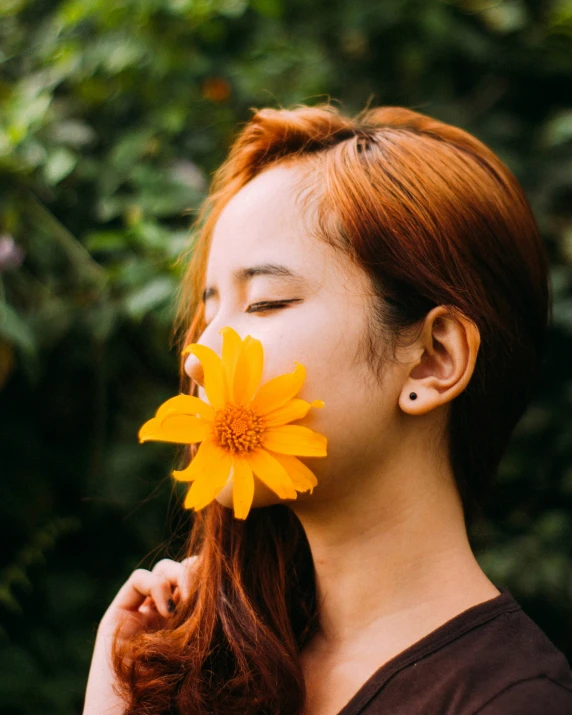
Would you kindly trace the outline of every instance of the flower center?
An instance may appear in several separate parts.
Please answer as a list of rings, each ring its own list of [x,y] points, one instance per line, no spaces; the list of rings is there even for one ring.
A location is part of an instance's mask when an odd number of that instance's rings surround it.
[[[232,453],[246,453],[254,450],[260,445],[263,428],[261,418],[250,409],[240,405],[229,404],[216,412],[213,423],[214,434],[219,446]]]

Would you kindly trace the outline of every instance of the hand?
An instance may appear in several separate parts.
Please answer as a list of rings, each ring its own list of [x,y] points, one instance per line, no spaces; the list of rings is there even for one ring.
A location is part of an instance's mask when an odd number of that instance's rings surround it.
[[[159,628],[165,623],[178,603],[189,598],[190,583],[196,570],[199,557],[193,555],[180,563],[167,559],[158,562],[151,571],[140,569],[135,570],[119,591],[105,613],[99,625],[87,684],[83,715],[123,715],[126,705],[114,687],[114,675],[111,660],[111,654],[115,629],[119,626],[117,637],[121,640],[129,639],[142,630],[151,630]],[[170,599],[174,605],[169,608]]]
[[[136,569],[121,588],[104,614],[98,630],[110,633],[119,625],[118,637],[122,640],[130,639],[141,630],[155,630],[163,626],[174,611],[178,602],[188,600],[191,580],[196,569],[198,556],[192,556],[180,562],[164,559],[158,562],[151,571],[144,569]]]

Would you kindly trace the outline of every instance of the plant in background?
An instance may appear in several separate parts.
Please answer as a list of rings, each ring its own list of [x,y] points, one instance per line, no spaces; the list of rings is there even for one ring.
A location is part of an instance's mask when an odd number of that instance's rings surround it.
[[[572,110],[568,97],[572,64],[572,0],[399,0],[308,3],[301,0],[191,0],[107,3],[98,0],[11,0],[0,3],[0,236],[14,238],[0,244],[0,557],[2,574],[11,574],[35,536],[62,519],[78,519],[77,532],[59,537],[54,548],[25,568],[29,586],[10,575],[10,604],[0,602],[0,710],[7,715],[65,715],[80,711],[91,654],[94,625],[129,571],[136,565],[150,565],[173,527],[165,523],[172,492],[164,443],[141,449],[135,440],[142,418],[170,396],[178,368],[177,354],[167,350],[180,271],[179,255],[187,243],[190,217],[204,199],[210,173],[219,165],[238,126],[249,117],[249,108],[338,99],[350,114],[367,104],[405,105],[467,129],[488,144],[513,170],[531,200],[552,260],[554,312],[543,382],[519,426],[499,473],[498,487],[474,540],[489,576],[507,585],[564,652],[572,653],[572,429],[570,357],[572,350]],[[175,509],[173,519],[188,528],[192,512]]]

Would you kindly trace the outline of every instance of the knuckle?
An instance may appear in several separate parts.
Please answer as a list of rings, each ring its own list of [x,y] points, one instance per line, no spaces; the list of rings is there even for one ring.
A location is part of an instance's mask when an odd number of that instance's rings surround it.
[[[166,566],[168,566],[173,563],[172,559],[164,558],[159,560],[155,566],[155,568],[160,567],[158,568],[163,568]]]
[[[182,565],[188,569],[193,567],[197,563],[198,559],[198,555],[193,555],[195,556],[188,557],[184,559],[181,563],[181,565]]]
[[[176,563],[169,559],[165,558],[158,561],[153,568],[153,574],[162,574],[166,573],[172,569],[172,565]]]
[[[168,575],[159,575],[154,582],[155,588],[162,592],[166,592],[171,589],[171,584],[172,586],[173,579],[168,577]]]
[[[152,593],[158,594],[162,594],[170,589],[170,580],[164,576],[158,574],[153,581],[151,587]]]

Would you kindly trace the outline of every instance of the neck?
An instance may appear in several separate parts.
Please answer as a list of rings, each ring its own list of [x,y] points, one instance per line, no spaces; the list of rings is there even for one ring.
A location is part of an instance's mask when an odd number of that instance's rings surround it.
[[[408,463],[406,467],[363,481],[384,486],[375,493],[365,489],[359,494],[346,495],[345,499],[297,505],[296,512],[306,533],[313,556],[320,617],[320,639],[339,648],[392,619],[412,613],[424,613],[423,609],[440,609],[446,614],[446,608],[460,612],[471,605],[493,597],[498,591],[481,570],[471,550],[466,531],[461,501],[451,473],[441,468],[431,473],[424,458],[416,465]]]

